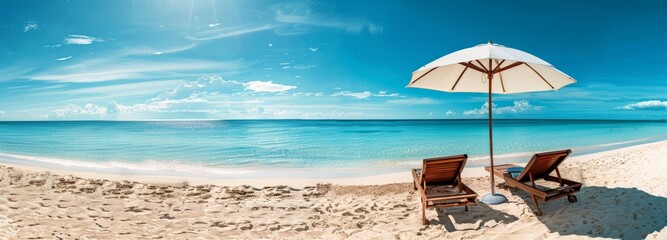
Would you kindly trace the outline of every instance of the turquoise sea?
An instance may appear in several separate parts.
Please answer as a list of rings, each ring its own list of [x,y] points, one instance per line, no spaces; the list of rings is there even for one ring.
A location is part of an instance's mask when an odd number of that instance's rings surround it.
[[[323,176],[354,176],[403,171],[420,165],[420,159],[431,157],[467,153],[470,158],[468,164],[474,166],[484,166],[488,159],[488,120],[226,120],[216,121],[96,121],[0,122],[0,162],[56,168],[128,174],[150,174],[231,178],[262,172],[262,176],[291,176],[300,170],[327,170]],[[494,120],[494,143],[495,155],[498,162],[526,162],[532,153],[569,148],[577,155],[625,146],[667,139],[667,121],[547,120]]]

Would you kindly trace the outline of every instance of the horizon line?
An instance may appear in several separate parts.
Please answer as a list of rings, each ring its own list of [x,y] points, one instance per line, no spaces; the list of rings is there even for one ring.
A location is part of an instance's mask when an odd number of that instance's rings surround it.
[[[158,122],[165,121],[163,122],[175,121],[214,121],[453,121],[468,120],[487,121],[489,118],[463,118],[455,119],[445,118],[441,119],[425,118],[417,119],[419,118],[408,118],[404,119],[398,118],[376,119],[337,119],[333,118],[329,119],[305,119],[295,118],[273,119],[251,118],[240,118],[236,119],[136,119],[114,120],[90,119],[71,119],[49,120],[0,120],[0,123],[7,122]],[[575,118],[497,118],[499,119],[494,118],[493,120],[546,120],[550,121],[554,120],[573,121],[663,121],[667,122],[667,119],[597,119]]]

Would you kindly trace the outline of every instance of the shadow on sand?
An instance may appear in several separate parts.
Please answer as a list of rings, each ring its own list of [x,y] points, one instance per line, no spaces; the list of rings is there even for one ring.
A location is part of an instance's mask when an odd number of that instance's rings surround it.
[[[570,204],[565,198],[552,201],[545,203],[539,202],[544,215],[537,218],[552,232],[557,232],[561,235],[577,235],[581,236],[628,239],[643,239],[652,232],[659,231],[667,226],[667,198],[653,195],[635,188],[611,188],[596,186],[584,186],[578,194],[578,202]],[[534,210],[533,205],[529,195],[524,192],[513,190],[512,193],[521,197]]]
[[[516,216],[510,215],[500,211],[495,210],[482,203],[477,204],[469,207],[469,211],[465,212],[463,207],[459,207],[442,209],[436,209],[438,216],[437,220],[432,219],[428,220],[430,225],[443,225],[448,232],[452,232],[466,230],[478,230],[484,227],[492,227],[501,223],[508,224],[519,219]],[[455,223],[458,227],[454,226]]]

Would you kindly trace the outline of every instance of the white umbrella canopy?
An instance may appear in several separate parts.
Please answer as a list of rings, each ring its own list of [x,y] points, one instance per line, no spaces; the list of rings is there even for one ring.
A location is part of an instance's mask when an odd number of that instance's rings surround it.
[[[528,53],[489,42],[488,43],[457,51],[442,57],[413,72],[411,80],[407,87],[421,88],[449,92],[467,92],[488,93],[488,106],[492,106],[492,94],[506,94],[543,91],[555,91],[565,86],[577,82],[573,78],[560,71],[547,62]],[[503,195],[495,193],[494,175],[491,171],[490,175],[492,192],[482,197],[481,201],[488,204],[497,204],[507,201]],[[493,152],[492,107],[489,107],[489,148],[491,169],[494,167]]]
[[[457,51],[442,57],[413,72],[409,87],[429,89],[448,92],[471,92],[488,93],[488,69],[492,70],[493,74],[492,78],[496,80],[491,90],[492,93],[505,94],[553,90],[557,90],[569,84],[576,83],[574,79],[555,68],[547,62],[528,53],[489,42],[489,43]]]

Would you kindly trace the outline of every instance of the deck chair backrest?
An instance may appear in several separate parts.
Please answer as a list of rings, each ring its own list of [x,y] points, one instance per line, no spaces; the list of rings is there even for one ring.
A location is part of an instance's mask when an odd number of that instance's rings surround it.
[[[542,179],[547,176],[557,168],[568,156],[572,150],[568,149],[564,150],[549,152],[539,153],[534,155],[524,169],[516,179],[521,182],[530,181],[529,173],[532,174],[534,180]]]
[[[422,175],[422,182],[426,182],[426,185],[439,184],[453,184],[457,183],[457,179],[464,167],[467,159],[467,154],[452,156],[445,157],[431,158],[423,160]]]

